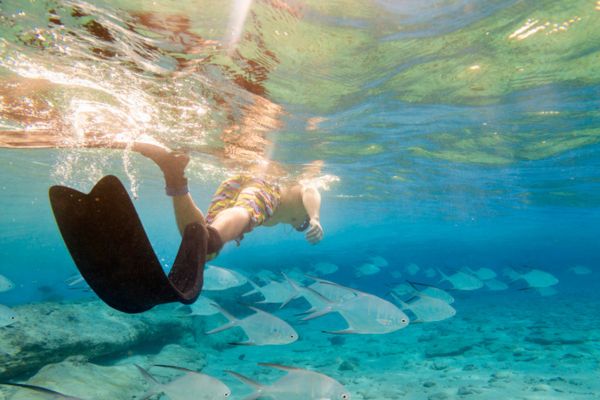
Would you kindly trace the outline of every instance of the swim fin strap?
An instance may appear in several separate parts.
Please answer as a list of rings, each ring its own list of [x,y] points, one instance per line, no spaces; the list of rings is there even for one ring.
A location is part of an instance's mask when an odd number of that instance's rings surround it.
[[[178,253],[168,277],[165,273],[153,249],[127,191],[117,177],[108,175],[102,178],[88,194],[63,186],[52,186],[49,190],[49,197],[56,221],[65,243],[79,271],[94,292],[109,306],[126,313],[140,313],[160,304],[178,301],[190,305],[197,299],[202,288],[209,233],[204,225],[195,222],[186,226]]]

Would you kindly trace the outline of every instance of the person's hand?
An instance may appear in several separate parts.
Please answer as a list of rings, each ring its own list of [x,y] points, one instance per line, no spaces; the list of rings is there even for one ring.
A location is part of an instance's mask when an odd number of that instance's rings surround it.
[[[309,223],[309,228],[306,234],[306,238],[309,243],[315,244],[322,240],[324,234],[323,229],[318,219],[311,219]]]

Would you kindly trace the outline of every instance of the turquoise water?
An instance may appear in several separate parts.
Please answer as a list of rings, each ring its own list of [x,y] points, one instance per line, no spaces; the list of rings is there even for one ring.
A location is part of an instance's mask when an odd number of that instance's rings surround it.
[[[0,303],[13,308],[20,320],[0,329],[0,380],[27,382],[86,399],[140,399],[149,387],[133,364],[140,364],[165,382],[174,377],[152,364],[169,364],[202,371],[223,380],[232,390],[234,399],[244,399],[252,390],[223,371],[232,370],[264,383],[284,375],[256,363],[277,363],[322,372],[342,383],[355,399],[600,399],[600,272],[597,248],[600,218],[600,52],[600,3],[593,1],[382,1],[252,1],[246,14],[243,1],[33,1],[0,1],[0,191],[0,273],[16,285],[0,294]],[[269,166],[275,176],[295,178],[320,159],[322,166],[313,176],[323,189],[321,216],[326,238],[314,247],[289,227],[257,228],[238,247],[229,243],[214,263],[267,283],[284,271],[301,280],[320,262],[335,263],[340,269],[324,278],[390,300],[389,291],[408,280],[439,286],[455,296],[456,316],[440,322],[417,323],[385,335],[330,335],[321,331],[345,328],[338,313],[303,323],[296,314],[308,309],[300,298],[280,310],[278,305],[258,306],[288,321],[298,332],[301,340],[285,346],[232,346],[227,343],[244,339],[241,329],[212,335],[203,333],[224,323],[223,316],[183,318],[175,305],[162,306],[145,317],[129,317],[109,309],[81,284],[73,288],[64,282],[77,271],[54,222],[47,196],[49,186],[63,183],[87,192],[102,175],[117,174],[129,190],[160,261],[170,266],[180,240],[159,170],[146,159],[129,151],[84,148],[91,135],[135,139],[147,135],[171,147],[190,149],[192,159],[188,172],[192,195],[204,211],[219,181],[237,171]],[[449,282],[440,282],[438,269],[449,275],[463,267],[492,269],[508,286],[507,290],[453,290]],[[507,275],[507,267],[523,273],[536,268],[559,279],[550,297]],[[207,294],[238,316],[247,315],[248,286]],[[389,265],[366,275],[357,270],[373,256],[385,257]],[[39,398],[32,392],[2,388],[0,399]],[[420,267],[411,275],[410,264]]]

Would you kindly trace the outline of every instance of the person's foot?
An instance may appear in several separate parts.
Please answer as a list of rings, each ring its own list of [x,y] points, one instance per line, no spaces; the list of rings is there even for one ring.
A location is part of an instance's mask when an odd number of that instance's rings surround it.
[[[147,141],[134,141],[130,148],[134,151],[139,153],[150,159],[156,163],[163,173],[165,179],[166,193],[170,196],[180,196],[189,193],[188,185],[188,181],[185,177],[185,170],[190,160],[189,156],[186,152],[180,151],[172,151],[167,147],[153,140]]]
[[[180,151],[174,151],[157,142],[134,142],[131,149],[147,157],[156,163],[163,172],[166,177],[183,177],[186,168],[190,160],[189,156],[186,152]]]

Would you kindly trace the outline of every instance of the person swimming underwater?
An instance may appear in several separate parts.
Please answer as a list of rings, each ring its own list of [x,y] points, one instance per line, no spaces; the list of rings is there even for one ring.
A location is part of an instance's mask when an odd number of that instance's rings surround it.
[[[225,243],[235,240],[239,244],[245,233],[249,233],[257,226],[271,227],[280,224],[290,224],[299,232],[306,232],[305,236],[308,243],[315,244],[322,240],[324,232],[320,222],[321,195],[315,186],[295,182],[290,185],[280,185],[254,175],[237,175],[224,180],[217,189],[208,208],[206,216],[198,208],[189,192],[185,170],[189,162],[189,155],[183,152],[173,151],[156,143],[135,142],[132,146],[132,150],[140,153],[155,162],[164,174],[167,195],[172,197],[176,221],[182,235],[185,227],[191,223],[196,222],[207,226],[211,235],[215,235],[215,249],[206,257],[213,260]]]
[[[55,218],[66,245],[79,271],[90,287],[106,304],[122,312],[137,313],[146,311],[157,305],[177,301],[191,305],[198,297],[202,288],[205,263],[215,258],[227,242],[240,240],[257,226],[292,225],[297,231],[305,231],[308,243],[315,244],[323,239],[323,229],[320,222],[321,197],[317,188],[301,180],[285,186],[256,175],[246,174],[234,176],[223,181],[216,191],[205,216],[196,205],[190,194],[185,171],[190,159],[187,153],[171,150],[156,142],[137,142],[129,146],[117,141],[101,147],[129,148],[151,159],[163,172],[167,195],[172,197],[176,221],[183,239],[175,260],[167,276],[155,253],[127,191],[117,177],[109,175],[100,179],[88,194],[63,186],[56,185],[50,188],[49,195]]]

